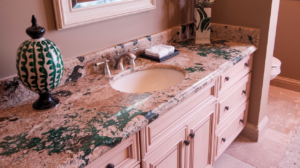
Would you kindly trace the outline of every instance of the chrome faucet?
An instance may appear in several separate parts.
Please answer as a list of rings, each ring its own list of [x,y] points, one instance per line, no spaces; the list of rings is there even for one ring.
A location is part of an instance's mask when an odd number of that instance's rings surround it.
[[[127,52],[125,53],[124,53],[118,57],[118,59],[116,61],[115,69],[118,70],[124,70],[124,58],[127,56],[129,59],[129,64],[133,66],[133,67],[135,66],[135,62],[134,60],[136,59],[136,55],[132,54],[134,53]]]

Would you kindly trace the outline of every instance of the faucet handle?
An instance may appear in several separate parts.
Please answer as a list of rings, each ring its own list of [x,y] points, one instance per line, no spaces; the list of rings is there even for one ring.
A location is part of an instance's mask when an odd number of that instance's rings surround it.
[[[105,59],[104,65],[102,73],[104,75],[111,75],[108,63],[110,61]]]
[[[132,67],[132,69],[135,65],[135,60],[130,58],[128,64],[133,66]]]
[[[135,65],[135,60],[133,59],[136,59],[136,55],[134,58],[129,58],[128,63],[130,66],[131,64],[133,68]],[[139,50],[138,46],[137,48],[135,48],[129,51],[131,52]]]
[[[110,70],[108,64],[109,60],[104,59],[106,60],[103,62],[95,63],[94,66],[94,70],[97,74],[99,70],[98,71],[98,66],[102,65],[103,64],[104,64],[103,68],[102,75],[111,75]]]
[[[104,63],[105,62],[102,62],[98,63],[94,63],[94,72],[97,73],[99,72],[98,66]]]

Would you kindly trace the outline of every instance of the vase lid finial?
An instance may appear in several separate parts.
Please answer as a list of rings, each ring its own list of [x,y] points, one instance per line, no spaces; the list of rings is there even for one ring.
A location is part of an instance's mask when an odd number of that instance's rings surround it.
[[[32,19],[31,20],[32,26],[27,28],[26,31],[27,35],[28,35],[33,39],[38,39],[42,38],[45,33],[45,29],[42,27],[37,25],[37,21],[34,15],[32,15]]]
[[[37,21],[34,15],[32,15],[31,24],[32,22],[32,28],[33,26],[38,27],[37,22]]]

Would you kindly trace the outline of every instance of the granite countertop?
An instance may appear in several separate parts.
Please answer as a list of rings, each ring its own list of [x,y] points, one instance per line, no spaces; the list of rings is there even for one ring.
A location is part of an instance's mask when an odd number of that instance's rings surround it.
[[[59,98],[61,102],[59,106],[50,110],[38,111],[32,109],[32,102],[22,105],[18,105],[0,110],[0,167],[83,167],[87,164],[92,162],[125,139],[139,131],[139,130],[206,86],[213,81],[221,74],[233,66],[249,54],[253,53],[257,49],[253,45],[224,41],[226,40],[212,40],[211,45],[197,45],[193,44],[193,40],[182,42],[172,43],[181,54],[162,63],[157,63],[146,59],[140,58],[136,58],[136,67],[132,69],[128,69],[122,72],[116,71],[111,68],[112,76],[104,76],[100,74],[87,75],[76,82],[71,82],[61,86],[52,91],[55,96]],[[170,88],[158,91],[142,93],[124,93],[113,89],[110,84],[114,79],[115,76],[119,76],[138,71],[151,68],[171,68],[184,72],[185,78],[182,82]]]

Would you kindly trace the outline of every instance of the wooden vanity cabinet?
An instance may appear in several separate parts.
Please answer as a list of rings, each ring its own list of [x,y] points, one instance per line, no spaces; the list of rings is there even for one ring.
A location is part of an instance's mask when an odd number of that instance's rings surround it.
[[[102,156],[87,167],[96,167],[111,168],[108,163],[115,163],[113,167],[128,168],[212,168],[215,160],[221,155],[240,133],[246,125],[247,121],[248,107],[248,102],[250,90],[252,63],[252,55],[249,55],[227,71],[222,74],[218,79],[199,91],[194,95],[188,98],[142,129],[135,135],[130,137],[119,145]]]
[[[248,105],[248,101],[250,90],[252,63],[253,56],[249,55],[239,62],[232,68],[223,73],[215,83],[203,89],[193,97],[189,98],[140,131],[141,143],[142,167],[147,168],[169,167],[172,168],[204,168],[213,167],[213,162],[221,155],[240,133],[247,123]],[[175,142],[170,143],[171,138]]]

